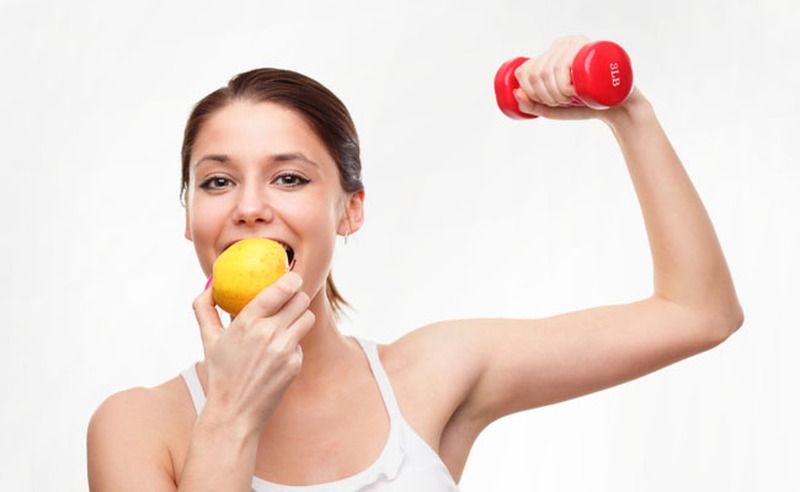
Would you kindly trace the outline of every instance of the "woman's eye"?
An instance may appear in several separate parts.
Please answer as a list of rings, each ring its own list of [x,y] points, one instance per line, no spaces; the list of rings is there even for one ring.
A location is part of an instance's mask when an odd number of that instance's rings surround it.
[[[290,174],[282,174],[275,178],[274,182],[279,185],[287,187],[294,187],[303,185],[308,183],[310,180],[301,176],[294,174],[288,173]]]
[[[230,185],[232,180],[224,177],[215,176],[208,179],[201,183],[200,187],[203,189],[220,189]]]

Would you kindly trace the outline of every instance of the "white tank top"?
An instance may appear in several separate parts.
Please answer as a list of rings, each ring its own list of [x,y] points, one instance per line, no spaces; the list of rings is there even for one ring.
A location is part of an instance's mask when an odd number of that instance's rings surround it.
[[[371,370],[379,387],[382,398],[390,419],[390,427],[389,436],[384,448],[375,462],[363,471],[349,477],[331,482],[305,486],[292,486],[273,483],[257,477],[252,478],[252,491],[257,492],[325,492],[445,492],[458,491],[458,487],[444,464],[438,455],[408,424],[401,413],[388,377],[380,361],[375,343],[357,339],[367,356]],[[194,365],[183,371],[182,376],[188,388],[199,416],[205,403],[205,395]]]

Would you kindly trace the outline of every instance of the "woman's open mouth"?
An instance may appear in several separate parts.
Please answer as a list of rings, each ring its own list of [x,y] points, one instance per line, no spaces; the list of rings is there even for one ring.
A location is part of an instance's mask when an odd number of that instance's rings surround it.
[[[296,260],[294,251],[291,247],[284,243],[279,241],[279,242],[283,247],[287,255],[287,270],[292,271],[295,265],[295,260]]]

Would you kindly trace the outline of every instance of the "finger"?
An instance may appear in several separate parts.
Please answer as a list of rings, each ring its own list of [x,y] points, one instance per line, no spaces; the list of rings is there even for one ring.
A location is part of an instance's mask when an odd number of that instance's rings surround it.
[[[529,96],[521,89],[516,89],[514,92],[514,96],[520,108],[529,106],[534,103]]]
[[[557,73],[559,70],[558,64],[554,63],[544,69],[541,79],[542,81],[543,89],[547,94],[547,99],[542,101],[551,106],[562,106],[566,105],[570,102],[570,98],[563,94],[559,85]]]
[[[565,104],[571,104],[576,95],[572,79],[572,58],[568,58],[571,55],[565,54],[556,67],[554,71],[555,82],[557,87],[558,92],[564,96],[566,100]]]
[[[310,310],[306,310],[289,328],[282,333],[276,341],[288,351],[293,351],[293,360],[296,364],[298,368],[302,365],[304,355],[302,347],[300,343],[305,336],[306,336],[313,326],[315,321],[315,316]]]
[[[294,295],[300,288],[303,282],[301,277],[296,272],[288,272],[271,285],[262,290],[259,294],[248,303],[238,316],[248,318],[262,318],[271,316],[278,312]]]
[[[315,322],[315,316],[313,312],[309,310],[306,310],[289,326],[285,333],[288,343],[292,345],[299,345],[300,341],[306,336],[313,326]]]
[[[275,314],[271,316],[271,322],[267,325],[269,330],[274,330],[278,332],[287,330],[307,310],[310,304],[310,298],[305,292],[299,291],[294,294]]]
[[[520,83],[520,87],[524,90],[532,101],[555,107],[564,105],[570,103],[570,98],[562,94],[559,89],[557,71],[560,70],[560,59],[557,54],[549,52],[536,58],[532,59],[528,65],[523,64]]]
[[[515,71],[515,76],[519,83],[519,88],[516,92],[522,92],[530,100],[538,100],[538,95],[537,97],[535,86],[537,82],[536,73],[534,70],[535,59],[529,59],[520,65]]]
[[[572,38],[557,40],[551,47],[543,58],[545,61],[543,65],[544,78],[550,95],[559,106],[566,106],[571,104],[573,96],[575,95],[572,83],[571,71],[572,63],[578,50],[582,45],[576,40]]]
[[[538,101],[549,106],[558,106],[559,104],[556,96],[551,89],[551,85],[547,79],[547,74],[540,74],[534,87]]]
[[[537,116],[542,116],[544,111],[549,107],[544,104],[534,101],[529,98],[527,94],[521,91],[515,91],[515,96],[517,100],[519,108],[521,112]]]
[[[223,326],[215,306],[211,289],[207,288],[192,303],[193,310],[199,326],[204,352],[207,359],[209,351],[215,346],[217,340],[224,331]]]
[[[542,78],[543,75],[542,70],[544,60],[540,58],[532,58],[519,66],[515,74],[520,84],[520,88],[527,96],[532,101],[540,102],[546,104],[552,104],[554,103],[547,90],[545,82]]]

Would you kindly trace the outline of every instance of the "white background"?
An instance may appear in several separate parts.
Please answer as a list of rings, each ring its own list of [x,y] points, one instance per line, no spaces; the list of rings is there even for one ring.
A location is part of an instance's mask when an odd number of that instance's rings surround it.
[[[189,303],[205,284],[190,245],[183,237],[183,211],[179,202],[179,153],[183,124],[194,102],[241,71],[261,66],[289,67],[315,77],[336,92],[350,108],[361,134],[367,191],[367,224],[345,247],[339,246],[334,266],[337,283],[356,309],[342,325],[343,331],[387,342],[422,324],[445,318],[483,316],[534,317],[595,305],[636,300],[650,294],[649,255],[635,197],[611,134],[600,122],[509,121],[496,110],[492,90],[493,71],[508,57],[540,53],[557,36],[574,33],[620,42],[632,55],[637,83],[652,102],[704,200],[726,251],[746,315],[744,328],[718,348],[627,385],[573,401],[512,416],[491,426],[477,441],[462,480],[463,491],[717,491],[800,490],[796,469],[799,454],[797,319],[800,238],[798,184],[799,9],[794,1],[469,1],[205,2],[58,2],[3,0],[0,4],[0,231],[2,334],[0,350],[0,490],[85,490],[85,429],[93,409],[109,394],[133,386],[152,386],[172,377],[203,354]]]

